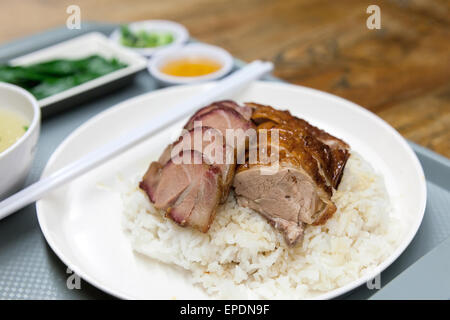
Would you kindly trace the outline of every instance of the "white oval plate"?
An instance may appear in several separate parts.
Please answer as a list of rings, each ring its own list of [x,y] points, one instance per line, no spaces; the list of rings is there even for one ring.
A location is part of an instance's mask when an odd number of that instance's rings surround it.
[[[125,178],[144,172],[151,160],[157,158],[167,144],[174,139],[181,128],[182,122],[158,134],[120,156],[58,189],[36,204],[39,222],[43,233],[51,247],[64,263],[84,279],[99,288],[117,297],[136,299],[186,299],[209,298],[202,290],[189,284],[187,272],[162,264],[134,253],[121,226],[122,210],[119,195],[108,188],[116,183],[119,175]],[[344,286],[316,297],[320,299],[333,298],[351,290],[376,276],[396,259],[410,243],[422,221],[426,200],[426,186],[423,171],[417,158],[406,142],[392,127],[370,112],[350,102],[332,95],[315,90],[288,84],[268,82],[255,82],[232,98],[240,102],[252,101],[289,109],[293,114],[299,116],[345,140],[379,172],[383,175],[394,209],[394,214],[405,222],[406,232],[395,252],[371,273]],[[118,137],[128,130],[144,124],[149,119],[165,111],[178,102],[206,88],[212,84],[203,84],[173,87],[146,94],[126,101],[98,115],[73,132],[57,149],[49,160],[43,175],[48,175],[90,151]]]

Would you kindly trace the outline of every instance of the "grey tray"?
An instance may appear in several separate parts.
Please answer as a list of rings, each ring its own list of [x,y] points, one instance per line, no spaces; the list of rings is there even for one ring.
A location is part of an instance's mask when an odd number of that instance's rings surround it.
[[[73,276],[67,268],[50,249],[41,233],[36,216],[35,206],[31,205],[0,222],[0,299],[108,299],[112,297],[81,280],[81,289],[68,289],[67,282],[73,280]],[[450,216],[449,212],[450,202],[450,161],[426,149],[411,143],[424,168],[428,186],[428,202],[424,220],[416,236],[409,247],[381,276],[381,290],[369,290],[366,286],[362,286],[341,298],[352,299],[367,299],[375,293],[382,294],[385,287],[389,288],[388,283],[440,243],[450,236]],[[44,120],[37,153],[27,184],[34,182],[38,179],[48,159],[57,146],[75,129],[84,122],[105,109],[129,98],[159,88],[154,80],[145,71],[138,74],[134,82],[129,86],[106,95],[98,99],[67,110]],[[83,23],[81,30],[71,30],[60,28],[41,33],[0,47],[0,61],[6,61],[21,55],[91,31],[97,31],[108,34],[117,26],[111,24]],[[391,298],[404,298],[409,296],[399,287]],[[448,277],[448,274],[435,274],[434,277]],[[450,288],[447,289],[447,299],[450,295]],[[240,66],[242,62],[236,61],[236,67]],[[271,77],[271,81],[280,81]]]

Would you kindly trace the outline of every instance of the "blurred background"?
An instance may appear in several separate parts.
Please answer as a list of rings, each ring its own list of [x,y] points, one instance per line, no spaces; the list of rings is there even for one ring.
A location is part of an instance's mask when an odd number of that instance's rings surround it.
[[[326,91],[353,101],[376,113],[396,128],[405,137],[450,158],[450,0],[409,0],[373,1],[349,0],[340,1],[308,0],[245,0],[241,1],[219,0],[84,0],[80,1],[42,0],[24,0],[18,1],[0,0],[0,45],[22,37],[65,25],[67,17],[66,8],[74,3],[80,7],[82,21],[113,22],[127,22],[150,19],[169,19],[184,24],[195,39],[223,47],[236,57],[245,61],[264,59],[275,62],[275,75],[286,81]],[[378,4],[381,9],[381,30],[371,30],[366,27],[366,21],[370,14],[365,11],[370,4]]]

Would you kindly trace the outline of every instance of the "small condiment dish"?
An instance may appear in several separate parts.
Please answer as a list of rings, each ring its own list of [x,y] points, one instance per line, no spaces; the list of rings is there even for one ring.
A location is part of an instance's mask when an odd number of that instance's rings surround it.
[[[17,86],[2,82],[0,82],[0,108],[12,111],[26,119],[29,125],[26,131],[16,142],[0,153],[0,199],[3,199],[21,187],[25,181],[31,167],[32,162],[34,158],[40,131],[41,112],[38,103],[34,97],[25,90]]]
[[[165,85],[188,84],[201,82],[219,79],[229,73],[233,67],[233,57],[225,50],[216,46],[198,43],[194,43],[181,47],[177,47],[170,49],[164,50],[157,54],[149,61],[148,68],[149,71],[152,76],[161,83]],[[215,61],[221,65],[220,69],[214,72],[198,76],[174,76],[163,72],[162,69],[168,62],[184,59],[190,59],[193,58],[202,58]]]
[[[146,57],[150,57],[151,56],[162,49],[165,49],[183,44],[188,41],[189,37],[189,33],[187,29],[182,25],[178,23],[172,21],[166,20],[147,20],[143,21],[139,21],[127,24],[127,25],[132,32],[137,32],[142,30],[148,32],[167,32],[172,34],[174,38],[173,42],[169,44],[156,47],[144,48],[137,48],[126,46],[121,43],[121,32],[120,28],[114,30],[110,37],[111,40],[124,48],[134,51],[134,52]]]

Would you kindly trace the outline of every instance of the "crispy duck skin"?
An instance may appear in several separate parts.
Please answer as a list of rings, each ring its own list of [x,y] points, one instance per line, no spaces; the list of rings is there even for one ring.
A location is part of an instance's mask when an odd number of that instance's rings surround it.
[[[345,164],[350,154],[349,150],[350,148],[348,144],[324,131],[310,124],[306,121],[293,116],[287,111],[277,110],[269,106],[253,103],[247,103],[245,105],[254,109],[251,119],[258,124],[269,122],[269,124],[281,125],[285,128],[294,132],[298,135],[304,137],[304,145],[319,163],[325,174],[325,176],[331,186],[336,189],[340,182]]]

